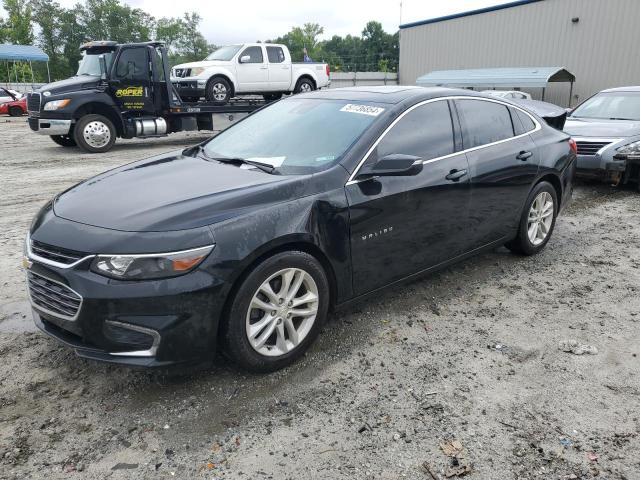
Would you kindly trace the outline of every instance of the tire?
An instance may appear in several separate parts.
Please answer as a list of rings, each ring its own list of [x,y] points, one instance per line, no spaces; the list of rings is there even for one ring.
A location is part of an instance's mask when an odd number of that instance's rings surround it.
[[[221,326],[221,336],[224,352],[237,364],[244,369],[256,373],[272,372],[290,365],[304,353],[317,337],[326,318],[329,306],[329,284],[324,270],[319,262],[312,255],[299,251],[291,251],[275,254],[256,266],[244,279],[234,295],[229,308]],[[290,273],[290,290],[288,295],[278,290],[283,286],[285,275]],[[271,298],[263,293],[263,287],[268,284],[271,288]],[[254,307],[256,303],[264,305],[264,309]],[[251,326],[254,332],[250,341],[249,334]],[[304,312],[305,316],[295,316],[297,312]],[[292,328],[295,332],[296,339],[290,334]],[[296,305],[296,300],[304,302]],[[287,297],[294,299],[289,303]],[[289,307],[294,314],[289,314]],[[294,291],[299,281],[298,289]],[[317,300],[312,300],[315,294]]]
[[[74,130],[74,139],[78,146],[85,151],[91,153],[103,153],[109,151],[115,142],[117,133],[113,124],[107,117],[97,114],[90,114],[82,117],[77,121]]]
[[[77,144],[73,137],[69,135],[53,135],[49,137],[57,144],[64,147],[72,147],[77,146]]]
[[[549,182],[543,181],[534,186],[527,199],[522,213],[516,238],[504,245],[513,252],[518,254],[530,256],[538,253],[545,247],[552,235],[555,225],[558,212],[558,202],[556,190]],[[553,202],[551,206],[549,202]]]
[[[316,90],[315,85],[311,79],[307,78],[300,78],[296,84],[294,91],[295,94],[302,93],[307,93]]]
[[[14,106],[10,107],[8,112],[10,116],[15,117],[24,115],[24,111],[18,106]]]
[[[216,105],[224,105],[228,103],[231,98],[231,86],[225,78],[217,76],[210,79],[206,86],[205,97],[207,101],[212,102]]]
[[[268,94],[263,94],[263,97],[266,102],[270,102],[278,100],[282,98],[283,94],[281,93],[270,93]]]

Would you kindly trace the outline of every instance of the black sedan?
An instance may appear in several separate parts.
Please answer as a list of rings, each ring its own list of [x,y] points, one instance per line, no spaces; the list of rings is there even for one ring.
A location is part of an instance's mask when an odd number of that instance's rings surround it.
[[[394,283],[442,268],[487,249],[503,245],[520,254],[531,255],[543,249],[552,235],[557,215],[570,198],[575,164],[575,143],[535,114],[508,101],[461,90],[412,87],[365,87],[300,94],[264,108],[199,146],[125,165],[80,183],[47,202],[32,223],[25,245],[28,289],[36,324],[45,332],[74,348],[83,357],[136,366],[162,366],[211,360],[218,346],[239,365],[252,371],[272,371],[292,363],[311,345],[330,311]]]

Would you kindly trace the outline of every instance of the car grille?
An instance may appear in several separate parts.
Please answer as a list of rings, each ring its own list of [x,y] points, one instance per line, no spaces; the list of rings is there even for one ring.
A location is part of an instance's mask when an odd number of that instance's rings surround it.
[[[577,151],[578,155],[594,155],[601,149],[612,143],[613,142],[591,141],[577,141]]]
[[[27,96],[27,110],[30,116],[38,117],[40,114],[40,109],[41,97],[39,93],[28,93]]]
[[[87,256],[86,254],[79,252],[56,247],[32,240],[30,247],[32,253],[42,258],[66,265],[70,265]]]
[[[77,316],[82,303],[82,297],[78,294],[63,284],[53,281],[29,271],[27,275],[29,294],[31,301],[35,308],[49,314],[68,320],[74,320]]]
[[[175,75],[174,76],[183,78],[185,77],[189,77],[191,73],[191,69],[189,68],[177,68],[173,71],[175,71]]]

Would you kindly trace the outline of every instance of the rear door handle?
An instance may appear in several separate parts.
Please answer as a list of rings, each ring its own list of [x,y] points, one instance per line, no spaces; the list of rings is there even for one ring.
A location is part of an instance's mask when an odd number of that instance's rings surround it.
[[[515,157],[520,160],[525,161],[530,158],[533,154],[532,152],[528,151],[522,151]]]
[[[461,178],[467,175],[467,170],[465,169],[459,170],[455,169],[450,171],[450,173],[444,177],[448,180],[456,182],[460,180],[460,178]]]

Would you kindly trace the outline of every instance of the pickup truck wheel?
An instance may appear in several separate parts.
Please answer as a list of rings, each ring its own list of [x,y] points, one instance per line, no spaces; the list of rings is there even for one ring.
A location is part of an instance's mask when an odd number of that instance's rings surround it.
[[[316,89],[314,84],[310,79],[306,78],[303,78],[299,79],[295,86],[294,93],[298,94],[299,93],[307,93],[312,91]]]
[[[90,153],[101,153],[106,152],[111,149],[116,139],[116,130],[112,122],[104,116],[97,114],[90,114],[80,118],[76,123],[74,131],[74,138],[79,147]]]
[[[271,372],[289,365],[302,355],[316,338],[327,316],[329,304],[329,284],[322,265],[310,254],[299,251],[286,251],[268,258],[254,268],[246,277],[234,295],[222,325],[221,338],[224,343],[224,352],[244,369],[258,373]]]
[[[24,113],[24,111],[18,106],[13,106],[9,108],[9,115],[14,117],[18,116],[22,116]]]
[[[208,82],[205,94],[206,100],[212,102],[217,105],[225,105],[231,99],[231,87],[228,81],[221,77],[214,77]]]
[[[269,102],[278,100],[282,98],[282,93],[271,93],[267,94],[263,94],[263,97],[265,101]]]
[[[72,136],[68,135],[52,135],[51,138],[55,143],[64,147],[72,147],[77,145],[76,141],[74,140]]]

